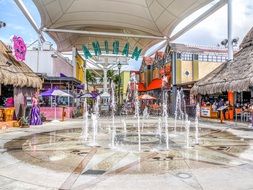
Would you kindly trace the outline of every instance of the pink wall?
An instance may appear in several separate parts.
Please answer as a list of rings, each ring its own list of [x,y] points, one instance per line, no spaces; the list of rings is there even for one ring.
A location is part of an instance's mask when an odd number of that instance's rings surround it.
[[[55,114],[55,108],[53,107],[40,107],[40,112],[44,114],[46,118],[46,120],[54,120]],[[67,119],[71,118],[72,114],[74,108],[72,107],[66,107],[65,110],[66,114],[65,119]],[[61,107],[56,107],[56,118],[57,120],[61,120],[62,118],[62,114],[63,108]]]

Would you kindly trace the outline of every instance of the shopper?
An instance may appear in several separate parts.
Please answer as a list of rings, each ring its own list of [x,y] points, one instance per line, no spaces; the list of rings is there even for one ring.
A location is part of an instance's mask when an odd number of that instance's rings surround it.
[[[30,125],[42,125],[41,117],[40,114],[40,110],[38,104],[38,95],[39,94],[35,93],[32,99],[32,108],[30,116]]]

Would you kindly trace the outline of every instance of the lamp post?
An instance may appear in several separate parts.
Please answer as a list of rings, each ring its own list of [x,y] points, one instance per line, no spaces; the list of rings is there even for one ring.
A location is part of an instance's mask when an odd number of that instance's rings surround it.
[[[118,88],[118,107],[120,104],[120,90],[121,82],[120,71],[121,67],[121,63],[119,61],[118,65],[119,75]]]

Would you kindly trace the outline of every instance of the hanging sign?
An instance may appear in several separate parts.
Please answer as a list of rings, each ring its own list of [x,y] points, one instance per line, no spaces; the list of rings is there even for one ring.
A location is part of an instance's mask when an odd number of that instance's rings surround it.
[[[17,61],[24,61],[25,59],[25,57],[27,49],[26,45],[23,40],[22,37],[21,37],[14,35],[12,39],[13,43],[14,56]]]
[[[93,41],[92,44],[93,50],[95,54],[95,56],[98,56],[102,54],[101,48],[99,42],[97,41]],[[119,41],[117,40],[115,40],[112,45],[112,53],[118,55],[119,53]],[[136,46],[132,54],[131,58],[137,60],[138,60],[139,57],[141,53],[142,49],[140,49]],[[85,58],[88,59],[92,57],[92,56],[89,50],[86,46],[87,45],[83,45],[82,48],[84,55]],[[124,45],[124,47],[122,51],[122,55],[125,55],[127,58],[129,54],[129,46],[130,46],[128,42]],[[109,54],[109,44],[107,40],[105,40],[104,43],[104,50],[106,54]]]

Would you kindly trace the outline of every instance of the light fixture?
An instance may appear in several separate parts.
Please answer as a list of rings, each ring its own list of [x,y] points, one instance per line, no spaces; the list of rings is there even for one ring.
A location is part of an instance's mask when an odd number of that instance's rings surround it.
[[[221,41],[221,45],[225,46],[226,47],[228,43],[228,40],[227,39],[223,39],[225,40]]]
[[[2,28],[6,26],[6,23],[2,21],[0,21],[0,28]]]
[[[119,62],[117,66],[118,66],[118,69],[122,68],[121,67],[121,63]]]
[[[235,37],[237,38],[232,39],[232,44],[233,46],[237,46],[239,39],[239,37]],[[228,39],[223,39],[225,40],[221,41],[221,45],[225,47],[228,47]]]
[[[239,37],[237,37],[233,39],[232,42],[233,46],[237,46],[239,39]]]

